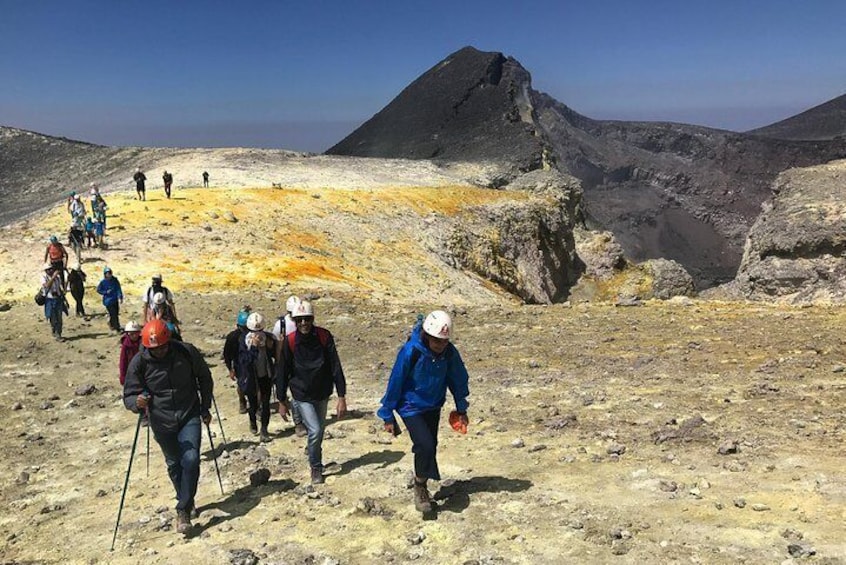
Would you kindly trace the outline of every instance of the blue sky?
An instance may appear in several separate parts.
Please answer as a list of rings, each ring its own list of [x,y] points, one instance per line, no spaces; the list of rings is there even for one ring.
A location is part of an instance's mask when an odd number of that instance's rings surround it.
[[[382,1],[157,1],[0,0],[0,124],[109,145],[178,146],[251,146],[323,151],[377,112],[413,80],[449,54],[466,45],[515,57],[533,76],[533,86],[591,118],[678,121],[741,131],[771,123],[846,93],[846,4],[843,0],[625,1]]]

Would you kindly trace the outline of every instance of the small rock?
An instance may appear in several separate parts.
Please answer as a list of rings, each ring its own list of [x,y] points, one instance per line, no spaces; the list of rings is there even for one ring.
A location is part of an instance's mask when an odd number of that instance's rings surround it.
[[[720,455],[724,455],[737,453],[738,445],[735,441],[731,440],[727,440],[721,444],[718,448],[718,452]]]
[[[40,407],[42,410],[46,410],[54,408],[54,404],[51,402],[43,402],[40,406]]]
[[[269,480],[271,476],[270,470],[266,468],[260,468],[250,474],[249,478],[251,487],[257,487],[266,484]]]
[[[664,492],[676,492],[678,489],[678,484],[674,481],[667,480],[661,479],[658,485],[660,490]]]
[[[83,384],[76,388],[74,392],[75,396],[86,396],[91,394],[97,390],[95,384]]]
[[[11,303],[7,302],[4,302],[0,303],[0,312],[5,312],[11,310],[12,306]]]
[[[17,411],[23,409],[23,406],[21,402],[14,402],[11,408],[13,411]]]
[[[701,489],[704,490],[709,489],[711,485],[710,484],[707,480],[703,479],[701,480],[700,480],[697,486]]]
[[[615,444],[617,443],[611,445],[606,449],[606,453],[610,455],[623,455],[626,451],[626,446],[621,444]]]
[[[232,223],[236,223],[239,221],[231,211],[228,211],[224,213],[223,218],[227,221]]]
[[[413,534],[412,534],[407,537],[407,541],[412,545],[418,545],[422,543],[426,538],[425,532],[419,531]]]
[[[796,530],[792,528],[787,528],[782,531],[780,535],[784,538],[790,540],[796,540],[796,541],[804,539],[804,534],[800,531]]]
[[[100,489],[96,492],[95,496],[99,498],[107,495],[107,493],[105,490],[101,489]]]
[[[19,475],[16,480],[16,484],[21,485],[27,484],[30,478],[30,476],[28,472],[24,471],[22,471]]]
[[[816,550],[809,543],[792,543],[788,545],[788,552],[792,558],[799,558],[808,556],[812,556],[816,554]]]
[[[511,446],[515,448],[521,448],[525,446],[524,440],[521,438],[517,438],[511,442]]]
[[[543,444],[538,444],[533,446],[528,449],[528,452],[532,453],[544,450],[548,447],[547,446]]]
[[[611,553],[615,555],[623,555],[627,554],[630,550],[630,545],[624,540],[620,539],[618,540],[614,540],[611,545]]]
[[[837,364],[832,368],[832,372],[835,373],[841,373],[845,371],[846,371],[846,365],[841,364]]]
[[[744,498],[737,498],[733,500],[733,501],[734,506],[741,509],[745,508],[746,504],[746,502]]]
[[[770,509],[771,508],[767,505],[762,503],[756,503],[751,506],[751,507],[753,511],[760,512],[769,511]]]
[[[252,550],[246,549],[235,549],[229,550],[230,564],[233,565],[257,565],[259,562],[259,558]]]

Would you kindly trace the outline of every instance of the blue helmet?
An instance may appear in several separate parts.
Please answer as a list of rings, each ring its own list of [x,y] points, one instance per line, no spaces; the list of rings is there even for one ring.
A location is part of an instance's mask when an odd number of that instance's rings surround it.
[[[247,322],[250,312],[245,310],[241,310],[238,314],[236,322],[236,325],[241,326],[246,326]]]

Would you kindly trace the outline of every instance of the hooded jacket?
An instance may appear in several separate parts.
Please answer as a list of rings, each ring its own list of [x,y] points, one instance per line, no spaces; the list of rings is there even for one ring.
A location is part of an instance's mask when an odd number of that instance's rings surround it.
[[[451,392],[458,412],[465,413],[469,405],[467,400],[469,376],[459,353],[453,344],[449,343],[441,355],[436,355],[423,343],[421,327],[416,327],[409,340],[399,351],[389,379],[386,391],[381,401],[382,405],[377,412],[378,417],[387,422],[394,421],[394,410],[402,417],[412,416],[432,410],[440,409],[445,403],[447,389]]]
[[[130,362],[139,351],[141,344],[141,340],[140,338],[134,341],[129,337],[128,333],[124,333],[120,341],[119,376],[121,385],[124,385],[127,371]]]
[[[138,409],[136,405],[137,397],[146,391],[151,396],[149,407],[150,425],[155,433],[176,433],[191,419],[199,415],[208,413],[212,403],[213,383],[210,370],[202,356],[196,348],[190,344],[174,341],[169,341],[169,350],[163,358],[157,359],[150,354],[149,350],[143,349],[130,362],[127,371],[123,395],[126,408],[137,413]]]
[[[103,304],[107,307],[118,302],[118,300],[122,300],[123,296],[121,286],[119,280],[113,275],[111,279],[103,278],[98,285],[96,291],[103,296]]]
[[[314,326],[309,335],[297,331],[293,338],[295,342],[294,352],[289,346],[286,338],[283,343],[281,358],[276,361],[276,376],[277,398],[284,402],[287,398],[287,390],[290,385],[292,398],[301,402],[319,402],[327,399],[332,395],[333,383],[339,398],[346,396],[346,382],[333,337],[328,330]],[[325,332],[326,338],[325,347],[318,336],[318,332]]]

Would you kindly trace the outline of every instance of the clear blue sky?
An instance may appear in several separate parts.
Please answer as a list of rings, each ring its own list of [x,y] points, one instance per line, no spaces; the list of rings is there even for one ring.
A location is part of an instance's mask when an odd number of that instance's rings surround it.
[[[414,79],[449,54],[466,45],[515,57],[532,74],[534,87],[592,118],[680,121],[742,131],[777,121],[846,92],[846,0],[746,0],[690,2],[686,0],[500,1],[268,1],[0,0],[0,124],[109,145],[180,146],[251,146],[323,151],[378,111]]]

